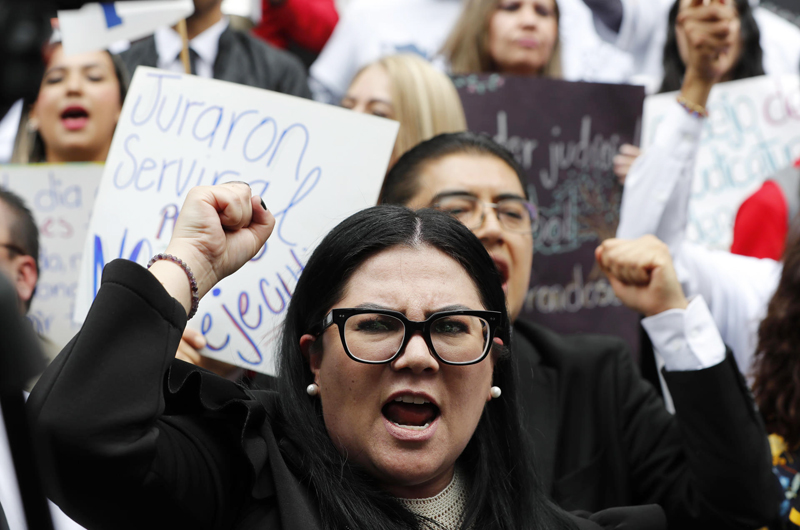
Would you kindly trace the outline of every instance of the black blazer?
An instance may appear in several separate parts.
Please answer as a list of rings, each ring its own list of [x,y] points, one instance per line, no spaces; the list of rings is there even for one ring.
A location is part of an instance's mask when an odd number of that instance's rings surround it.
[[[311,98],[305,69],[299,60],[287,52],[275,48],[253,36],[228,27],[220,36],[218,51],[213,70],[215,79],[251,86],[306,98]],[[153,35],[133,44],[121,56],[132,77],[137,66],[157,67],[158,56]]]
[[[664,507],[671,529],[760,528],[777,517],[777,485],[771,471],[771,455],[764,427],[746,384],[730,353],[722,364],[705,370],[686,372],[663,372],[676,406],[676,416],[669,414],[652,386],[640,376],[623,341],[612,337],[589,335],[565,336],[527,322],[516,322],[511,349],[519,365],[524,423],[533,439],[535,450],[534,460],[545,489],[563,509],[596,511],[615,506],[657,503]]]
[[[173,359],[186,322],[186,313],[151,274],[135,263],[118,259],[105,268],[101,289],[81,330],[44,373],[27,402],[39,441],[51,441],[55,474],[63,487],[50,493],[54,501],[75,520],[90,529],[201,529],[316,530],[321,528],[317,506],[306,485],[295,476],[289,463],[295,450],[272,420],[279,394],[271,390],[251,391],[196,367]],[[657,505],[570,516],[580,530],[665,530],[664,513]]]

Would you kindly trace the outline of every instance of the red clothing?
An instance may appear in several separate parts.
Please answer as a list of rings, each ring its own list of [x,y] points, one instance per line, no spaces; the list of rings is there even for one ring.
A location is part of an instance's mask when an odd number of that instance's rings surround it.
[[[262,20],[253,30],[253,34],[276,47],[286,49],[291,42],[316,54],[321,51],[331,34],[338,21],[338,14],[335,7],[334,0],[286,0],[276,6],[269,0],[262,0]]]
[[[737,213],[734,225],[733,242],[731,246],[731,253],[759,258],[781,259],[789,226],[788,220],[789,216],[787,202],[782,189],[773,181],[769,180],[764,182],[761,188],[743,202]]]

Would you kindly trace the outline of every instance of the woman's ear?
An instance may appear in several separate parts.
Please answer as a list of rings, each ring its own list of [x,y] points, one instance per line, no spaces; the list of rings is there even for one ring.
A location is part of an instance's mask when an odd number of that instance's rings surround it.
[[[309,334],[304,334],[300,339],[300,347],[302,354],[309,364],[311,370],[315,377],[315,382],[317,382],[318,374],[320,369],[321,359],[322,355],[318,348],[314,348],[316,341],[316,336]]]

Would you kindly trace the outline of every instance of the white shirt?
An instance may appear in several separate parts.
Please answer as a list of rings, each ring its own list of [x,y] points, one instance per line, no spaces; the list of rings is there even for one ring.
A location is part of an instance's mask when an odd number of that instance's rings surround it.
[[[189,41],[189,47],[197,53],[198,57],[195,64],[198,77],[213,78],[213,71],[219,47],[219,39],[222,33],[227,29],[229,22],[224,16],[222,19]],[[169,27],[161,27],[154,32],[155,45],[158,56],[158,68],[184,74],[185,70],[180,55],[182,48],[182,40],[178,32]]]
[[[400,53],[413,53],[430,60],[439,52],[461,12],[461,0],[353,0],[342,15],[330,38],[317,59],[311,67],[309,84],[315,100],[338,104],[355,76],[361,68],[385,56]]]
[[[0,122],[0,164],[5,164],[9,163],[13,154],[14,145],[23,108],[23,100],[18,100],[9,110]]]
[[[654,93],[659,89],[663,76],[663,51],[667,36],[668,14],[674,0],[622,0],[623,8],[623,18],[619,33],[615,35],[598,21],[594,21],[599,33],[604,38],[632,56],[634,63],[634,75],[630,78],[631,82],[645,85],[649,93]],[[753,7],[753,15],[760,29],[760,42],[763,52],[763,65],[767,75],[775,74],[797,73],[800,64],[800,29],[777,15],[761,7]]]
[[[745,376],[749,373],[757,344],[758,325],[766,314],[767,306],[778,285],[783,264],[769,259],[759,259],[735,255],[722,251],[713,251],[685,242],[684,237],[688,220],[688,209],[695,161],[704,120],[691,116],[676,102],[657,131],[653,143],[632,166],[625,183],[617,238],[632,239],[651,233],[668,244],[672,253],[677,274],[687,297],[701,295],[707,304],[722,340],[731,348],[740,370]]]

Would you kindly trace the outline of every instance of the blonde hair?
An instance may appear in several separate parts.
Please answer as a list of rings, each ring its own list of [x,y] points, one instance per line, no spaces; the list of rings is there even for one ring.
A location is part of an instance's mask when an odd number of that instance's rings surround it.
[[[37,129],[30,127],[29,109],[25,108],[22,113],[15,140],[11,160],[11,164],[24,164],[45,162],[46,160],[44,143]]]
[[[467,129],[465,114],[457,91],[451,80],[443,73],[437,70],[426,61],[417,56],[404,54],[384,57],[362,69],[360,73],[372,66],[379,65],[384,69],[390,80],[392,103],[396,120],[400,122],[400,127],[392,155],[392,161],[396,161],[404,153],[423,141],[442,133],[461,132]]]
[[[488,27],[491,16],[496,10],[499,4],[499,0],[467,0],[461,15],[443,47],[441,52],[448,61],[452,74],[464,74],[498,72],[498,67],[489,52]],[[541,76],[558,79],[562,78],[561,56],[561,39],[557,36],[550,59],[541,72]],[[558,23],[560,16],[557,0],[554,0],[556,21]]]

